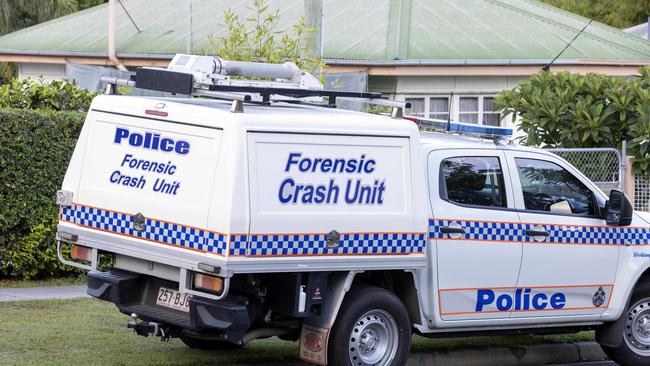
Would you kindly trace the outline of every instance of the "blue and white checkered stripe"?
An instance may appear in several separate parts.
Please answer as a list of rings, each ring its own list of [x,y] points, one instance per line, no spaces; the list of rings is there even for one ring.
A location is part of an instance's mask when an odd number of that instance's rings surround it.
[[[521,228],[521,224],[500,222],[449,220],[446,219],[434,220],[429,219],[429,239],[437,239],[448,238],[447,234],[440,233],[440,228],[449,226],[455,224],[459,224],[465,229],[466,233],[464,238],[468,240],[510,241],[524,241],[524,232]]]
[[[400,254],[416,254],[423,253],[426,245],[426,233],[354,233],[350,234],[341,234],[341,240],[337,248],[327,248],[327,234],[277,234],[231,235],[230,256],[237,256],[249,255],[254,256],[298,256],[321,255],[358,255],[381,254],[385,255]]]
[[[557,244],[585,244],[622,245],[628,243],[635,245],[645,245],[650,244],[650,228],[632,227],[616,227],[582,226],[527,223],[513,223],[440,219],[429,219],[429,239],[448,239],[449,235],[441,233],[440,228],[449,226],[453,224],[458,224],[466,230],[466,234],[458,239],[470,240],[526,242],[535,242],[533,238],[526,235],[526,230],[533,230],[541,227],[549,233],[548,238],[542,243]]]
[[[246,254],[248,238],[248,235],[242,234],[231,234],[230,239],[229,256],[245,256]]]
[[[148,240],[225,256],[227,249],[227,242],[225,234],[147,218],[145,220],[145,231],[137,231],[133,229],[133,215],[80,205],[61,206],[60,220],[117,234],[132,236]]]

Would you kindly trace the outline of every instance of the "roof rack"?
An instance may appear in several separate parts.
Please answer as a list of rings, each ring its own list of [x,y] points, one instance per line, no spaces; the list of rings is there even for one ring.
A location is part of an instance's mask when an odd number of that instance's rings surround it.
[[[243,103],[248,102],[269,104],[274,101],[297,102],[329,107],[336,107],[337,100],[350,99],[365,103],[392,107],[391,118],[403,118],[405,108],[410,107],[408,103],[391,101],[382,97],[380,93],[325,90],[320,82],[311,74],[301,70],[293,63],[276,64],[234,61],[227,61],[215,56],[177,54],[166,68],[141,67],[128,79],[121,79],[113,77],[101,77],[102,82],[107,83],[106,94],[117,94],[117,85],[121,85],[178,94],[232,100],[231,112],[243,113]],[[239,77],[258,78],[254,80],[237,78]],[[327,97],[327,103],[323,103],[323,97]]]
[[[479,125],[475,124],[433,119],[416,117],[412,116],[405,116],[404,118],[415,122],[419,128],[426,129],[431,129],[440,132],[453,133],[498,141],[511,139],[514,131],[510,128],[491,126]]]

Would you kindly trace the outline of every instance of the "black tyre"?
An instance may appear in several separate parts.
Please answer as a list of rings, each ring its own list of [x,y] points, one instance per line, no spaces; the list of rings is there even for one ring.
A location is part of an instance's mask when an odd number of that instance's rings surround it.
[[[341,366],[364,366],[368,365],[385,366],[391,365],[395,366],[404,365],[409,355],[411,339],[411,325],[408,313],[399,298],[389,291],[375,287],[353,287],[346,296],[330,334],[328,346],[328,365]]]
[[[629,307],[624,314],[626,321],[623,334],[619,335],[624,338],[618,347],[614,347],[602,346],[605,353],[614,361],[623,366],[646,366],[650,365],[650,285],[647,284],[638,288],[633,292]]]
[[[180,335],[181,341],[189,347],[194,349],[207,350],[226,350],[239,349],[243,347],[242,345],[237,345],[233,343],[226,341],[206,339],[197,338],[184,335]]]

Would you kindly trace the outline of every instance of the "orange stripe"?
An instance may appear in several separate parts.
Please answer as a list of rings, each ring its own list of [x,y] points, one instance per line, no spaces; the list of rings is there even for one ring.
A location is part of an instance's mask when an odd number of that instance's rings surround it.
[[[425,254],[422,252],[407,252],[403,253],[337,253],[329,254],[325,253],[319,254],[287,254],[265,255],[232,255],[232,257],[244,257],[248,258],[271,257],[311,257],[334,256],[357,256],[380,255],[397,255],[401,256],[408,255],[418,255]]]
[[[613,284],[608,285],[604,284],[595,284],[593,285],[576,285],[554,286],[528,286],[506,287],[486,287],[483,289],[495,289],[497,290],[502,289],[543,288],[556,288],[560,289],[567,288],[603,287],[611,287],[609,298],[606,306],[602,307],[580,307],[556,309],[540,309],[518,310],[511,310],[501,311],[497,310],[476,312],[477,311],[461,312],[452,312],[442,313],[442,298],[440,293],[443,291],[477,290],[482,288],[462,288],[440,289],[438,290],[439,294],[439,307],[440,305],[441,316],[446,315],[467,315],[471,314],[494,313],[524,312],[545,311],[561,311],[576,310],[599,309],[608,309],[615,288]]]
[[[618,246],[625,245],[625,243],[615,244],[601,244],[587,243],[565,242],[558,243],[550,242],[539,242],[525,241],[503,240],[480,239],[468,238],[429,238],[428,240],[435,241],[433,240],[448,241],[467,241],[490,242],[496,242],[509,243],[522,244],[545,245],[569,245],[592,246],[597,246],[601,247],[606,246]],[[632,244],[633,247],[645,246],[649,246],[650,243],[646,244]]]
[[[542,226],[544,225],[559,226],[582,227],[607,228],[614,228],[637,229],[650,229],[650,227],[632,226],[620,226],[598,225],[589,225],[567,224],[546,223],[528,222],[515,222],[501,221],[481,220],[459,219],[437,218],[429,218],[429,220],[462,221],[460,222],[478,222],[495,223],[516,224],[518,225],[523,224],[538,225]]]
[[[517,310],[510,310],[502,311],[496,310],[476,312],[452,312],[444,313],[441,315],[461,315],[478,314],[505,313],[503,314],[514,313],[528,312],[551,311],[566,311],[577,310],[600,309],[606,309],[609,307],[597,307],[581,307],[569,308],[555,309],[551,308],[541,309]]]
[[[224,233],[203,228],[178,223],[150,217],[145,216],[145,218],[174,225],[177,225],[195,229],[214,233],[224,235],[229,235]],[[94,206],[81,204],[77,203],[73,203],[73,205],[76,205],[95,209],[105,211],[121,214],[129,216],[134,216],[134,214],[118,211],[101,208]]]
[[[314,235],[326,235],[326,232],[316,233],[259,233],[255,234],[235,233],[230,234],[193,226],[160,219],[145,216],[145,218],[170,224],[182,226],[223,235],[240,236],[244,236],[251,235],[249,236],[274,235]],[[343,232],[339,234],[345,235],[366,234],[373,234],[377,235],[386,234],[416,234],[427,235],[429,232]],[[102,208],[85,204],[73,203],[75,205],[121,214],[129,216],[133,216],[134,214]]]
[[[610,294],[608,298],[607,305],[606,307],[610,307],[609,306],[611,302],[612,296],[614,291],[614,287],[612,285],[612,288],[610,292]]]
[[[452,288],[442,289],[439,291],[463,291],[485,289],[491,289],[489,290],[498,289],[515,289],[532,288],[530,289],[539,288],[575,288],[598,287],[614,287],[614,284],[590,284],[586,285],[562,285],[554,286],[550,285],[538,286],[514,286],[492,287],[470,288]]]
[[[329,233],[323,232],[318,233],[255,233],[251,234],[235,233],[229,234],[232,236],[284,236],[309,235],[325,235]],[[429,232],[341,232],[340,235],[355,235],[360,234],[358,235],[368,234],[372,235],[391,234],[416,234],[427,235]]]
[[[223,257],[224,255],[213,252],[192,248],[183,246],[176,244],[146,238],[132,235],[124,233],[119,233],[108,230],[103,229],[94,227],[72,222],[65,220],[60,220],[62,221],[70,223],[78,226],[100,231],[109,233],[119,235],[140,239],[152,242],[180,248],[199,252],[204,253],[211,254]]]

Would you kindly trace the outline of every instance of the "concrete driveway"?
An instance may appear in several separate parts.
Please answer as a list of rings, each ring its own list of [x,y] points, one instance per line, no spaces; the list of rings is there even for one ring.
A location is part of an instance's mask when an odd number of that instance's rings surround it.
[[[7,301],[41,300],[42,299],[66,299],[83,297],[87,297],[85,284],[80,286],[58,286],[46,287],[24,288],[0,288],[0,302]]]

